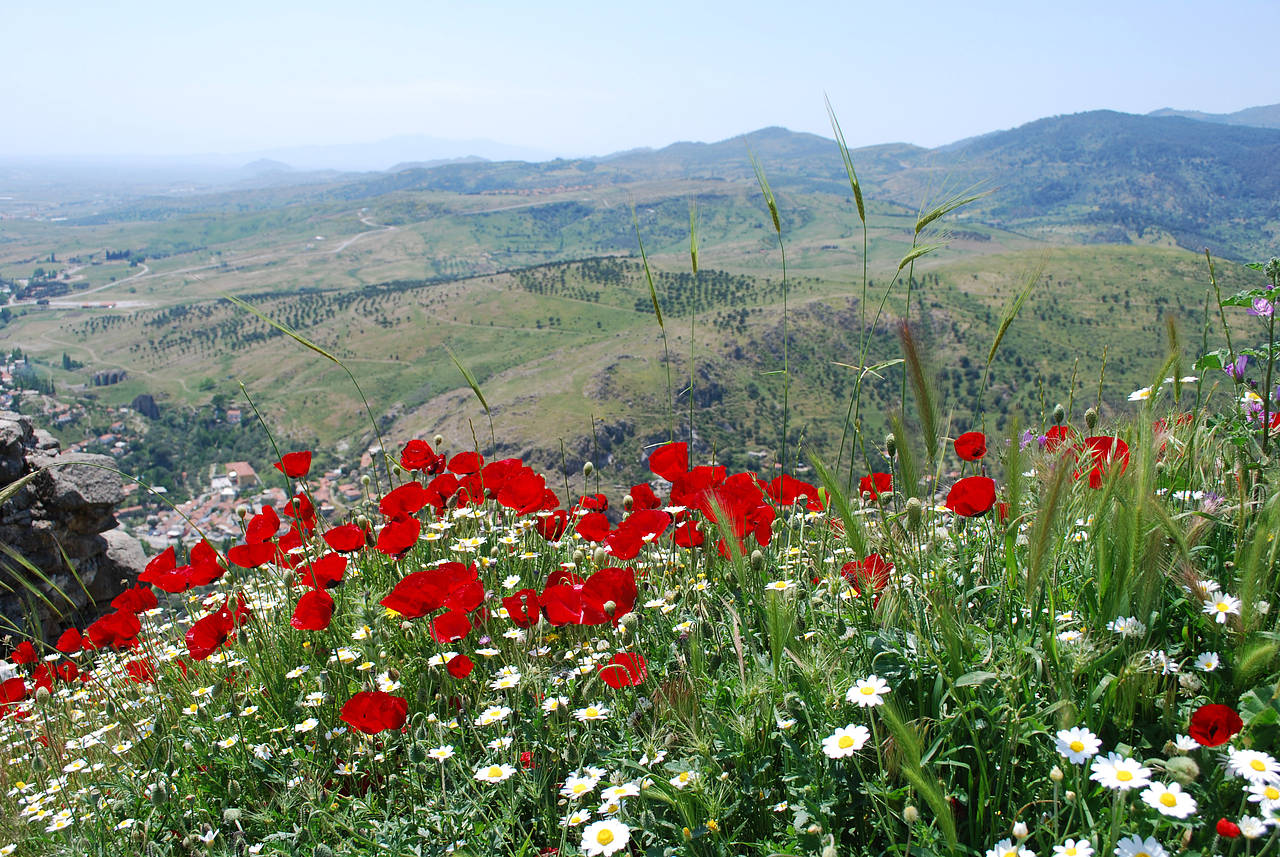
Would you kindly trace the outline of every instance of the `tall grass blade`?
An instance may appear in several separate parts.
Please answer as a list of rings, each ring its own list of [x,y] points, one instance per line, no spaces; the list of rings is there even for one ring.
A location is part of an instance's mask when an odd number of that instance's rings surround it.
[[[675,430],[674,401],[668,340],[653,278],[640,233],[636,210],[633,203],[631,211],[633,222],[652,305],[660,328],[664,347],[664,361],[666,369],[667,383],[667,398],[669,414],[669,437],[673,442],[675,438]]]
[[[903,759],[899,769],[901,773],[928,805],[950,848],[954,850],[958,844],[953,811],[939,787],[937,775],[923,763],[920,743],[914,730],[904,721],[893,703],[887,702],[879,707],[881,717],[893,736]]]
[[[487,415],[491,413],[490,408],[481,390],[477,380],[473,374],[464,366],[451,348],[446,345],[445,349],[451,359],[479,401]]]
[[[904,320],[899,326],[899,333],[907,369],[907,376],[916,398],[918,412],[926,446],[926,454],[930,461],[934,460],[937,454],[939,413],[935,398],[914,336],[908,323]]]
[[[843,133],[830,102],[829,98],[824,95],[827,111],[833,131],[853,194],[860,221],[865,227],[866,217],[864,202],[861,188]]]
[[[930,209],[919,214],[915,227],[915,235],[918,236],[930,224],[949,213],[991,194],[990,190],[980,191],[976,190],[981,185],[974,185],[949,197]]]

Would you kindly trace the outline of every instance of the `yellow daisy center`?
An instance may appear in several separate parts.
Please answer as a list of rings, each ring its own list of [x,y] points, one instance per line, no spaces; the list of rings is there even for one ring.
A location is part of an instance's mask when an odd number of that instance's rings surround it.
[[[607,846],[614,841],[615,837],[612,831],[606,828],[604,828],[597,832],[596,837],[598,844]]]
[[[594,717],[598,716],[598,710],[594,707],[589,707],[585,713],[587,717]]]
[[[1067,857],[1075,857],[1079,854],[1078,849],[1073,846],[1064,850],[1063,854]]]
[[[495,778],[501,776],[502,771],[501,771],[500,767],[495,765],[490,767],[487,772],[489,777]]]
[[[875,689],[871,686],[864,686],[860,688],[860,692],[864,695],[872,695],[875,693]]]
[[[1252,769],[1259,772],[1264,771],[1266,767],[1263,761],[1259,759],[1251,760],[1250,765]]]
[[[849,735],[843,735],[839,738],[838,745],[840,749],[847,749],[853,746],[854,740]]]
[[[1133,775],[1130,771],[1124,770],[1116,771],[1116,778],[1118,781],[1125,782],[1129,781],[1133,779]]]
[[[1159,797],[1160,803],[1166,807],[1174,807],[1178,803],[1176,798],[1171,792],[1166,792]]]
[[[1265,797],[1269,800],[1275,800],[1280,799],[1280,790],[1272,786],[1265,786]]]
[[[1069,747],[1072,751],[1078,753],[1084,751],[1084,745],[1082,741],[1078,740],[1074,740],[1070,742]]]
[[[1216,605],[1216,609],[1220,612],[1228,612],[1230,608],[1230,605],[1223,601],[1219,601]]]

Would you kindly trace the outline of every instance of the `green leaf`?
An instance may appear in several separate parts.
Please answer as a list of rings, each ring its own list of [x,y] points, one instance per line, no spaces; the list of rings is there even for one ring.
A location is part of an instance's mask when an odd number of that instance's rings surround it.
[[[973,671],[960,676],[954,683],[954,687],[961,687],[978,686],[990,681],[994,681],[998,679],[998,674],[992,672],[982,671]]]

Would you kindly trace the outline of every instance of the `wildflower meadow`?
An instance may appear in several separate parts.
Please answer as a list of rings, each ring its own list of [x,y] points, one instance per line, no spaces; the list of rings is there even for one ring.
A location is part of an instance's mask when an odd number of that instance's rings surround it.
[[[888,436],[868,436],[856,393],[838,458],[812,455],[787,420],[784,361],[777,464],[767,475],[730,471],[679,431],[644,453],[651,478],[621,491],[594,465],[569,475],[540,473],[472,438],[423,437],[383,451],[361,499],[335,521],[322,518],[310,495],[312,450],[277,449],[276,475],[292,498],[283,508],[243,508],[241,537],[226,547],[207,540],[159,553],[105,616],[46,642],[10,637],[0,690],[0,855],[689,855],[947,855],[1099,857],[1272,854],[1280,834],[1280,514],[1275,457],[1280,421],[1274,310],[1280,261],[1258,266],[1256,288],[1234,296],[1216,293],[1210,260],[1202,347],[1184,345],[1171,326],[1169,359],[1113,414],[1079,389],[1052,391],[1044,409],[997,428],[978,411],[958,421],[938,399],[907,323],[898,355],[853,354],[864,384],[901,385]],[[914,245],[888,289],[899,296],[933,226],[972,197],[958,196],[921,215]],[[1011,305],[988,357],[988,372],[1030,286]],[[785,265],[777,204],[757,169]],[[863,285],[867,331],[886,319]],[[842,146],[859,213],[862,192]]]

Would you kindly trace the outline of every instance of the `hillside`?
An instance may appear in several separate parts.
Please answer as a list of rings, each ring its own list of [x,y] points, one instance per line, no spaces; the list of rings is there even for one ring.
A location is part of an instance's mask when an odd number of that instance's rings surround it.
[[[1267,128],[1280,129],[1280,104],[1275,104],[1246,108],[1229,114],[1217,114],[1191,110],[1178,110],[1171,108],[1163,108],[1149,113],[1150,116],[1178,116],[1201,121],[1235,125],[1244,125]]]

